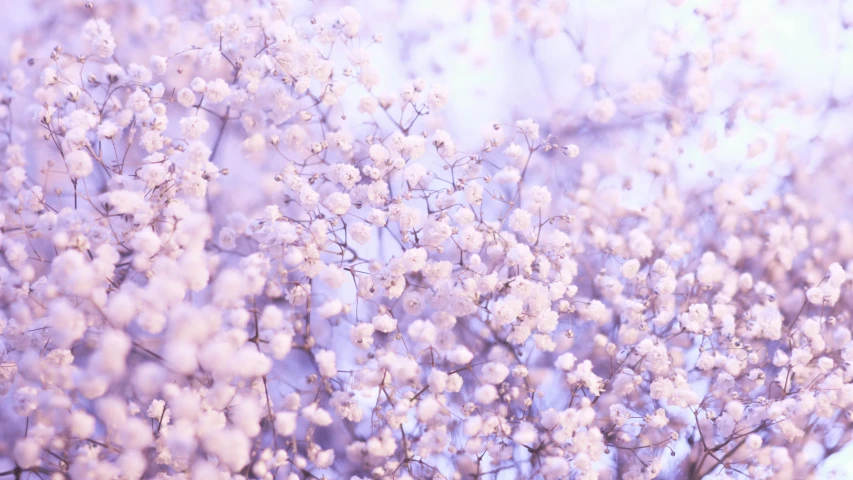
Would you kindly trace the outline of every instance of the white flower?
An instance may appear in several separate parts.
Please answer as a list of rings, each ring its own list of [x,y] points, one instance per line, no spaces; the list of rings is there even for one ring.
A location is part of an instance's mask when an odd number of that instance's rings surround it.
[[[389,333],[394,331],[397,327],[397,322],[394,318],[387,314],[383,314],[373,317],[372,323],[376,330],[385,333]]]
[[[13,167],[6,171],[4,178],[4,186],[11,191],[18,191],[22,186],[26,180],[26,171],[20,167]],[[90,166],[89,170],[86,174],[91,173],[91,160],[89,161]]]
[[[367,323],[360,323],[350,327],[350,338],[355,345],[362,349],[368,350],[373,343],[373,339],[372,335],[374,331],[374,325]]]
[[[21,468],[26,469],[34,468],[41,463],[40,459],[42,448],[39,444],[38,440],[34,438],[23,438],[15,443],[12,451],[16,465]]]
[[[345,215],[351,206],[350,196],[348,194],[339,192],[333,192],[326,197],[324,201],[324,206],[333,214],[339,216]]]
[[[513,160],[520,160],[524,158],[525,154],[521,146],[513,142],[504,150],[504,154],[508,157]]]
[[[555,366],[560,369],[567,372],[572,370],[576,361],[576,357],[570,353],[565,353],[560,355],[555,363]]]
[[[531,140],[539,138],[539,125],[531,119],[527,119],[523,120],[516,121],[516,126],[522,134],[526,135]]]
[[[506,266],[525,268],[531,266],[535,258],[530,249],[526,244],[517,244],[508,251],[506,257]]]
[[[623,277],[627,279],[633,279],[638,273],[640,268],[640,264],[639,260],[635,259],[630,259],[625,262],[621,267],[620,271]]]
[[[531,205],[525,207],[530,211],[537,212],[538,210],[545,209],[551,203],[552,199],[551,194],[546,186],[534,186],[529,188],[526,193],[528,199]]]
[[[597,101],[593,104],[592,108],[588,111],[587,115],[589,119],[596,123],[600,123],[602,124],[610,122],[615,115],[617,108],[615,102],[610,98],[605,98],[605,99]]]
[[[351,38],[357,36],[359,32],[362,20],[361,16],[352,6],[345,6],[338,11],[338,21],[345,27],[344,30],[346,35]]]
[[[196,103],[196,98],[195,94],[192,89],[187,88],[183,88],[178,91],[177,95],[177,99],[179,103],[185,107],[190,107]]]
[[[332,424],[333,420],[330,414],[325,410],[319,407],[318,403],[312,403],[311,405],[307,406],[301,410],[302,415],[311,423],[323,427],[327,426]]]
[[[465,194],[467,202],[473,205],[480,205],[483,200],[483,186],[476,182],[472,182],[465,186]]]
[[[128,106],[138,113],[144,110],[149,107],[150,101],[150,97],[141,89],[137,88],[128,98]]]
[[[651,383],[650,390],[650,397],[657,400],[667,400],[671,398],[674,392],[674,386],[672,381],[666,378],[657,378]]]
[[[112,139],[116,136],[119,131],[119,127],[111,121],[107,120],[99,124],[97,131],[98,137],[102,139]]]
[[[168,63],[168,58],[158,55],[152,55],[149,60],[150,65],[152,70],[159,75],[161,75],[165,73]]]
[[[434,110],[441,110],[448,104],[449,90],[445,85],[436,83],[433,84],[427,100],[428,105]]]
[[[70,176],[75,179],[86,177],[92,173],[93,167],[93,162],[91,157],[85,150],[77,150],[70,153],[65,158]]]
[[[292,435],[295,431],[297,426],[297,414],[294,412],[277,412],[274,421],[277,435],[286,436]]]
[[[498,393],[496,388],[492,385],[483,385],[477,388],[474,393],[474,397],[477,402],[483,405],[489,405],[493,403],[498,397]]]
[[[515,209],[510,216],[508,225],[513,231],[522,232],[529,230],[532,224],[532,214],[525,210]]]
[[[114,38],[110,33],[105,31],[93,38],[91,44],[92,48],[99,57],[104,58],[108,58],[112,56],[115,50],[116,46]]]
[[[346,188],[349,189],[353,188],[361,179],[361,175],[357,168],[351,165],[340,163],[336,163],[332,168],[335,177],[338,182]]]
[[[462,365],[470,363],[474,356],[472,352],[463,346],[458,344],[452,351],[448,353],[447,358],[450,362],[458,365]]]
[[[663,428],[669,424],[669,420],[664,409],[658,407],[652,415],[647,415],[645,419],[648,425],[654,428]]]
[[[509,370],[507,366],[501,363],[495,362],[488,362],[481,367],[481,379],[486,382],[496,385],[504,381],[509,374]]]
[[[193,116],[189,117],[181,118],[180,124],[182,135],[189,140],[196,140],[209,129],[209,122],[199,116]]]
[[[314,355],[321,375],[328,377],[336,377],[338,372],[336,365],[336,356],[335,352],[327,350],[321,350]]]
[[[459,233],[459,242],[462,249],[469,252],[478,250],[482,245],[484,240],[483,235],[472,226],[468,226]]]
[[[231,89],[228,83],[220,78],[216,78],[206,83],[205,90],[205,101],[213,103],[222,103],[231,93]]]

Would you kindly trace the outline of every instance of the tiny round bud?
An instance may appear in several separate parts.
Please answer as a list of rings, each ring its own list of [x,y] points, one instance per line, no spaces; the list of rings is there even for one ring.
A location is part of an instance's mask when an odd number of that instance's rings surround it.
[[[574,144],[571,144],[566,147],[566,151],[567,155],[571,158],[575,158],[580,155],[580,150],[578,146]]]

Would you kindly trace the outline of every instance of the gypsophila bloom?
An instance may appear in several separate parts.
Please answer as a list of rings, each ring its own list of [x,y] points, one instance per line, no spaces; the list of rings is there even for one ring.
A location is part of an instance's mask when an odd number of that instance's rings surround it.
[[[837,65],[848,55],[853,8],[816,2],[652,2],[647,5],[498,0],[439,11],[424,2],[235,1],[59,2],[30,10],[0,36],[7,40],[0,88],[0,477],[61,479],[464,479],[841,478],[836,464],[853,440],[853,300],[853,220],[843,207],[850,199],[851,73]],[[455,43],[441,24],[477,32],[485,42]],[[614,44],[613,31],[631,33]]]
[[[65,159],[70,177],[74,179],[85,177],[92,173],[93,167],[93,162],[91,156],[86,151],[78,150],[68,154]]]

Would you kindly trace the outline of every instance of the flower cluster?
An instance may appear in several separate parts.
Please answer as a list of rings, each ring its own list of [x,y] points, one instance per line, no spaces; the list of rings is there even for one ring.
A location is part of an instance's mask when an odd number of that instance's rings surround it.
[[[0,94],[0,475],[79,479],[528,478],[804,478],[853,439],[853,246],[853,223],[829,206],[822,186],[834,186],[832,169],[849,160],[850,133],[800,136],[772,121],[790,114],[828,117],[853,105],[834,96],[815,114],[808,99],[778,92],[756,79],[772,69],[728,21],[738,15],[737,1],[712,2],[692,13],[691,26],[709,37],[710,46],[681,53],[676,35],[655,31],[648,50],[658,75],[611,82],[588,52],[590,40],[572,33],[568,0],[489,3],[496,38],[512,30],[532,45],[560,37],[572,45],[579,59],[569,80],[580,93],[578,105],[486,125],[481,139],[461,138],[445,113],[456,100],[447,85],[420,77],[390,85],[376,57],[388,25],[349,6],[295,0],[211,0],[142,7],[131,1],[58,2],[47,23],[13,43]],[[754,133],[736,155],[745,171],[690,181],[702,157],[733,144],[739,127]],[[616,167],[607,152],[625,140],[638,145],[623,167]],[[653,1],[659,9],[681,9],[681,1]]]

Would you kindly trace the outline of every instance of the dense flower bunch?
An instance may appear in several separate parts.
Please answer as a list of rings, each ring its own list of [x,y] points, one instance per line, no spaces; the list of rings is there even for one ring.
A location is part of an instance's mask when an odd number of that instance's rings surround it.
[[[694,27],[709,38],[708,48],[682,52],[676,33],[655,32],[649,53],[656,75],[605,82],[587,51],[593,43],[567,28],[568,1],[488,3],[495,36],[514,31],[522,43],[560,37],[572,44],[578,60],[566,80],[581,92],[577,103],[486,125],[482,139],[458,138],[444,116],[452,96],[449,87],[423,78],[389,86],[372,58],[392,26],[334,2],[290,0],[208,0],[148,10],[131,2],[56,2],[47,22],[14,43],[0,89],[0,242],[0,475],[42,479],[565,478],[805,478],[853,436],[853,353],[851,303],[853,224],[827,205],[825,191],[845,191],[828,170],[850,162],[850,138],[785,131],[773,120],[785,115],[829,117],[852,103],[833,96],[821,104],[765,84],[773,66],[726,22],[738,15],[737,1],[712,2],[690,14]],[[753,133],[742,149],[731,150],[744,171],[698,181],[689,177],[706,154],[731,144],[740,127]],[[640,132],[634,157],[617,169],[605,151]],[[676,10],[681,2],[655,2],[656,8]]]

